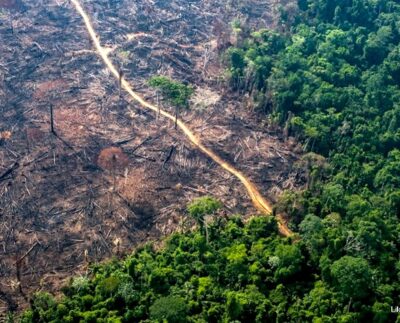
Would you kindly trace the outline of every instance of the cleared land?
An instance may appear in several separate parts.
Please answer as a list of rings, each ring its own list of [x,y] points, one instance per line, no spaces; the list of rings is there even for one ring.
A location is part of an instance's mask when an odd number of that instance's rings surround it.
[[[129,250],[147,240],[155,240],[178,229],[188,228],[193,224],[185,216],[185,204],[195,197],[207,194],[216,196],[226,204],[225,214],[238,213],[249,215],[255,212],[244,188],[239,181],[195,149],[182,133],[174,131],[172,123],[136,106],[124,93],[119,94],[118,82],[113,79],[94,51],[82,21],[70,3],[50,1],[27,4],[17,1],[1,1],[0,33],[4,41],[0,51],[0,131],[3,135],[0,150],[0,296],[3,311],[23,301],[23,295],[38,289],[54,290],[68,274],[85,271],[88,264]],[[144,1],[98,2],[85,4],[115,64],[119,64],[127,80],[148,100],[157,103],[157,96],[146,87],[146,78],[161,73],[190,83],[198,87],[192,109],[183,114],[182,118],[205,144],[250,178],[271,202],[285,189],[295,189],[302,184],[301,174],[291,169],[297,159],[295,142],[283,140],[279,133],[268,127],[262,127],[248,100],[228,92],[220,77],[222,73],[219,51],[235,39],[229,32],[228,22],[240,14],[251,25],[273,24],[271,16],[261,17],[234,4],[229,7],[223,2],[159,1],[155,3]],[[116,171],[100,167],[99,154],[110,147],[118,147],[127,158],[127,163]],[[49,131],[50,105],[54,111],[56,136]],[[249,1],[248,8],[256,8],[257,1]]]

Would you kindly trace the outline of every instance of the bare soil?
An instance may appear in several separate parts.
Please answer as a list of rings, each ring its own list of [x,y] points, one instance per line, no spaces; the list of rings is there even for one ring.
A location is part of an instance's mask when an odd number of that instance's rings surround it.
[[[248,216],[256,212],[245,190],[237,180],[196,150],[172,124],[132,103],[124,93],[119,94],[118,86],[93,50],[80,17],[68,1],[32,1],[0,0],[0,133],[12,134],[0,138],[0,313],[24,308],[31,293],[39,290],[55,292],[71,274],[85,273],[89,264],[131,252],[134,247],[149,241],[158,241],[173,231],[190,229],[194,225],[185,214],[186,205],[195,197],[212,195],[220,199],[226,206],[220,216],[239,213]],[[196,86],[196,95],[192,107],[181,116],[208,146],[252,179],[266,196],[274,202],[285,189],[299,189],[303,184],[298,174],[292,168],[301,150],[293,139],[284,140],[280,131],[264,125],[246,97],[229,92],[222,78],[221,50],[236,40],[229,31],[229,22],[238,17],[253,29],[274,25],[275,7],[263,1],[214,1],[162,0],[115,1],[98,0],[83,3],[91,16],[102,41],[135,89],[151,101],[157,102],[157,96],[146,86],[146,80],[153,75],[164,74]],[[104,169],[98,164],[99,153],[111,147],[119,148],[128,159],[123,169]],[[50,105],[54,109],[55,134],[50,132]]]

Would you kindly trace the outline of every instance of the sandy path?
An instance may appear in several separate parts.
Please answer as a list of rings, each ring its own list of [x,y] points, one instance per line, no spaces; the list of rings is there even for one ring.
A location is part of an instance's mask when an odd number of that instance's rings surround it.
[[[272,206],[261,194],[255,185],[241,172],[236,169],[232,165],[225,161],[210,149],[203,145],[200,140],[186,125],[183,121],[178,120],[177,125],[188,138],[195,146],[223,168],[238,178],[245,187],[256,209],[263,213],[267,214],[272,213]],[[117,80],[119,80],[120,76],[118,71],[108,56],[108,51],[102,47],[100,42],[99,37],[93,27],[90,19],[81,5],[78,0],[71,0],[76,9],[83,19],[91,39],[98,53],[107,67]],[[161,115],[174,122],[175,121],[175,117],[169,113],[146,101],[140,96],[134,92],[130,84],[122,77],[121,83],[122,87],[127,91],[132,98],[144,107],[156,112],[160,111]],[[292,233],[281,216],[277,215],[277,219],[280,233],[284,236],[290,236]]]

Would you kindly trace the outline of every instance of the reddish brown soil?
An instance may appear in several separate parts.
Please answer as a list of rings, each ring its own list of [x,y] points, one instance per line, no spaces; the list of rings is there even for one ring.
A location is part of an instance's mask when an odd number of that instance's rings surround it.
[[[68,88],[68,84],[65,80],[61,79],[55,79],[57,80],[52,80],[43,82],[38,84],[36,87],[35,91],[33,94],[33,98],[37,100],[39,100],[52,93],[56,94],[57,92],[61,92],[66,89]]]

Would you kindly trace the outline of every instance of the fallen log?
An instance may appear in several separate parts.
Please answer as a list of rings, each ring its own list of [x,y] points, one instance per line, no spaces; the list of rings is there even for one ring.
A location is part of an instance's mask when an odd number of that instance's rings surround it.
[[[20,166],[18,162],[15,162],[14,164],[1,175],[0,176],[0,181],[1,181],[5,180],[8,175],[9,175]]]
[[[162,168],[164,169],[165,166],[168,161],[170,160],[175,149],[175,146],[171,146],[171,147],[167,156],[163,163]]]

